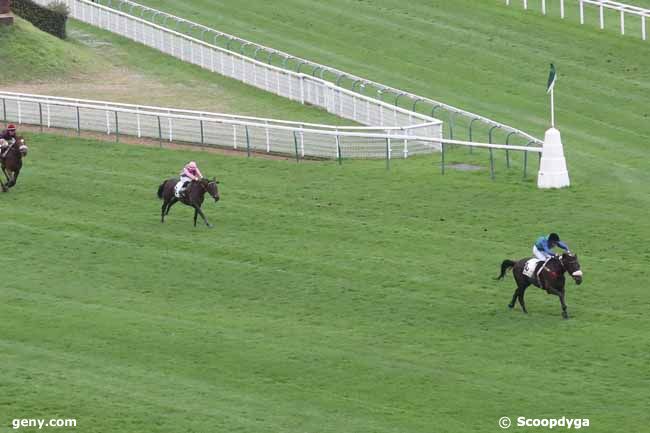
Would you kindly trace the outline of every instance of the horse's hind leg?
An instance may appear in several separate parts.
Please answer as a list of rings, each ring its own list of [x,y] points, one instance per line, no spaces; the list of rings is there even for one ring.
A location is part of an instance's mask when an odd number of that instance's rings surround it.
[[[195,208],[194,218],[193,219],[194,223],[194,227],[196,227],[197,223],[198,210],[199,209]]]
[[[522,308],[523,313],[527,314],[528,313],[525,305],[524,297],[527,286],[523,286],[525,287],[521,287],[518,291],[518,299],[520,304]]]
[[[166,208],[168,204],[167,202],[163,202],[161,209],[161,223],[164,223],[164,218],[166,214]]]
[[[519,288],[516,288],[511,301],[508,305],[509,308],[512,309],[514,308],[516,300],[517,300],[517,296],[519,291]]]
[[[171,199],[167,206],[167,208],[165,212],[165,215],[168,215],[171,208],[174,204],[178,202],[178,198],[177,200],[175,197]]]

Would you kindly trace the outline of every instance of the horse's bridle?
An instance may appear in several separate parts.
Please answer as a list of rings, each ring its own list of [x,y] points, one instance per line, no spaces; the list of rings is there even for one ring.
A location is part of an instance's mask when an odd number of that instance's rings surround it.
[[[208,190],[209,185],[212,184],[217,184],[217,181],[215,180],[211,181],[210,181],[204,186],[202,182],[199,181],[199,183],[205,192],[211,195]]]
[[[569,274],[573,277],[582,276],[583,274],[581,270],[579,269]],[[568,271],[563,261],[563,256],[558,256],[558,259],[562,266],[564,270],[564,271],[568,272]]]

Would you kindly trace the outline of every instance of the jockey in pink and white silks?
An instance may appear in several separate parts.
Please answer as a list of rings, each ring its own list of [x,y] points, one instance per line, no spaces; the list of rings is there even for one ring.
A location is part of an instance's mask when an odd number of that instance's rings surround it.
[[[555,233],[551,233],[550,235],[546,236],[539,237],[536,241],[533,247],[533,255],[538,259],[544,261],[557,255],[551,249],[556,246],[568,252],[569,252],[569,248],[564,242],[560,241],[559,235]]]
[[[203,178],[202,174],[197,165],[195,161],[191,161],[184,167],[180,174],[180,181],[176,184],[175,189],[175,195],[177,198],[181,198],[190,182],[192,181],[199,180]]]

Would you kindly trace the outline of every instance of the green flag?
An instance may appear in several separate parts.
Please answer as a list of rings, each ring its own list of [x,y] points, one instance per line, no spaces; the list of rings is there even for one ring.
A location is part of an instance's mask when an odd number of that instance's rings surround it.
[[[554,64],[550,64],[550,72],[547,87],[547,93],[550,93],[553,89],[557,79],[556,70]]]

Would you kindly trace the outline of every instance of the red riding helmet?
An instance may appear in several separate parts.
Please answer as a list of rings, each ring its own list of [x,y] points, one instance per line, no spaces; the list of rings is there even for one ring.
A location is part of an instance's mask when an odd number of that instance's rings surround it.
[[[10,124],[7,126],[7,130],[10,131],[16,131],[16,126],[14,124]]]

